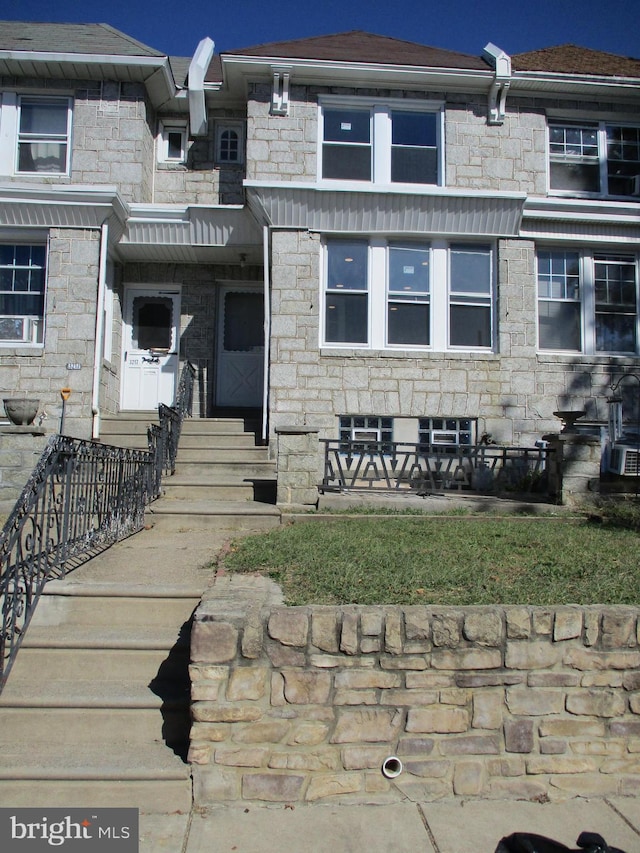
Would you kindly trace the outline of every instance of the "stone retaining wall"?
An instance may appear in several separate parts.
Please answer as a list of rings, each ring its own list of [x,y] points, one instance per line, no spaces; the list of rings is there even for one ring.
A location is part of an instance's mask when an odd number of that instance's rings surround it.
[[[315,801],[386,802],[404,798],[428,800],[450,797],[542,800],[581,796],[638,795],[640,789],[640,608],[571,606],[554,608],[504,606],[453,609],[430,607],[286,607],[267,602],[263,589],[270,581],[233,576],[219,578],[197,611],[192,634],[192,726],[190,751],[196,805],[228,801],[311,802]],[[404,770],[395,780],[381,773],[384,759],[396,755]]]

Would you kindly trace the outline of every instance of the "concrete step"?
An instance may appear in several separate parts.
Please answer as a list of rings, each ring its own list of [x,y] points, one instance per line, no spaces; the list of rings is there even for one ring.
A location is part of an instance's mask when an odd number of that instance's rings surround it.
[[[281,522],[281,512],[275,505],[248,501],[243,502],[227,501],[214,502],[210,501],[191,501],[171,500],[164,498],[153,503],[148,511],[148,516],[152,524],[161,526],[163,530],[200,529],[211,528],[229,530],[243,529],[248,530],[263,530],[279,526]]]
[[[53,627],[70,625],[111,626],[127,630],[136,629],[139,625],[154,626],[168,625],[179,626],[189,619],[200,599],[199,595],[181,597],[163,596],[151,597],[125,589],[120,590],[96,585],[78,584],[68,581],[53,581],[45,586],[41,599],[32,619],[30,628],[40,626]]]
[[[179,449],[179,453],[188,450],[200,450],[203,448],[228,448],[232,450],[237,450],[242,453],[247,449],[255,450],[255,439],[252,433],[236,432],[216,433],[187,432],[183,431],[180,436]]]
[[[240,448],[233,448],[215,445],[211,443],[203,444],[197,447],[183,447],[182,440],[179,445],[176,460],[176,468],[181,468],[182,464],[216,462],[232,462],[245,463],[265,462],[269,461],[268,452],[266,448],[250,445]]]
[[[217,461],[206,461],[202,459],[194,461],[188,461],[182,458],[178,459],[176,465],[176,473],[182,476],[194,476],[214,482],[222,481],[227,482],[231,481],[242,482],[255,479],[260,480],[276,479],[276,468],[274,460],[248,458],[239,460],[233,458],[228,451]]]
[[[0,771],[0,802],[11,803],[12,807],[85,807],[123,807],[135,805],[141,812],[154,813],[188,812],[191,807],[191,789],[190,768],[180,757],[162,743],[136,744],[135,748],[121,740],[105,749],[103,744],[85,745],[79,750],[74,749],[72,740],[59,746],[51,743],[39,745],[37,750],[22,749],[16,744],[3,749]]]
[[[254,497],[254,486],[251,481],[241,482],[212,482],[206,479],[193,476],[176,475],[164,478],[163,483],[164,496],[168,499],[204,501],[252,501]]]

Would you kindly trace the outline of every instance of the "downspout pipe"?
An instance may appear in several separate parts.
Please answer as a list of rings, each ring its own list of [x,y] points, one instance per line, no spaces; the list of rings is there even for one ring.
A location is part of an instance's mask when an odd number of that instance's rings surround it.
[[[263,442],[267,440],[268,420],[269,390],[270,346],[271,315],[270,310],[270,234],[269,227],[265,225],[263,229],[263,262],[264,300],[264,363],[263,386],[262,435]]]
[[[104,348],[104,310],[106,286],[109,229],[108,223],[104,222],[101,227],[98,285],[96,308],[96,317],[92,393],[92,439],[98,439],[100,428],[100,411],[99,406],[102,359]]]
[[[492,43],[488,43],[483,50],[483,57],[494,69],[494,78],[488,96],[488,125],[500,125],[504,123],[506,111],[506,102],[507,94],[511,84],[512,72],[511,57],[504,51]]]
[[[198,45],[189,66],[188,79],[188,91],[190,126],[190,135],[195,136],[205,136],[208,130],[207,117],[204,89],[204,80],[206,72],[212,59],[215,45],[209,37],[205,37]]]

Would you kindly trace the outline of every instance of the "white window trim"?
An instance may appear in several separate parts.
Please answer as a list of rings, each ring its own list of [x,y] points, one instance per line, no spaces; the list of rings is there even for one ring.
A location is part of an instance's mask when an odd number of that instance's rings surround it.
[[[537,351],[543,354],[574,355],[608,357],[612,356],[631,357],[640,354],[640,252],[624,247],[618,249],[609,246],[604,250],[557,245],[539,245],[539,251],[564,253],[573,252],[579,254],[579,288],[580,298],[576,300],[541,300],[538,293],[538,251],[536,253],[535,267],[536,273],[536,321]],[[595,256],[613,257],[620,256],[633,257],[635,261],[636,279],[636,353],[601,350],[596,350]],[[540,344],[539,305],[541,301],[562,302],[579,302],[582,349],[543,349]]]
[[[244,164],[244,123],[240,120],[218,120],[215,124],[215,164],[220,167],[231,166],[238,166]],[[227,160],[222,160],[220,155],[221,135],[228,130],[235,130],[238,134],[238,159],[233,161]]]
[[[157,140],[157,162],[165,164],[182,164],[186,163],[187,155],[188,129],[188,125],[187,121],[179,120],[172,121],[168,120],[161,120],[159,123],[159,130]],[[181,153],[179,157],[173,157],[169,156],[169,134],[178,132],[181,136]]]
[[[357,189],[366,186],[375,186],[379,191],[396,192],[410,188],[419,191],[435,187],[445,187],[444,120],[444,102],[428,100],[395,98],[371,98],[352,96],[342,96],[321,95],[318,99],[318,135],[316,172],[318,185]],[[329,179],[322,178],[324,133],[324,111],[326,107],[369,110],[371,117],[372,181]],[[436,184],[391,182],[391,123],[389,118],[391,110],[395,111],[424,112],[438,115],[436,140],[438,167],[438,175]]]
[[[0,230],[0,243],[18,245],[45,246],[44,306],[42,316],[32,315],[12,315],[19,319],[23,319],[27,321],[30,333],[27,339],[15,340],[0,338],[0,349],[21,349],[30,348],[43,349],[44,345],[47,319],[46,308],[48,287],[50,246],[48,236],[39,231],[31,232],[28,236],[24,234],[18,235]],[[41,327],[40,341],[37,340],[39,327]]]
[[[339,342],[326,340],[326,306],[328,267],[328,241],[341,239],[341,235],[326,235],[323,241],[320,266],[321,309],[320,324],[320,347],[324,349],[376,351],[495,353],[497,345],[496,299],[496,247],[493,241],[483,240],[447,239],[428,239],[411,241],[361,235],[352,235],[353,239],[368,240],[367,294],[368,306],[367,343]],[[430,316],[429,345],[389,344],[387,340],[388,268],[388,247],[400,243],[430,249],[430,283],[429,294]],[[489,247],[491,252],[490,306],[491,342],[490,347],[452,346],[449,341],[450,328],[449,311],[451,301],[450,284],[450,250],[452,246],[475,246]]]
[[[42,176],[48,179],[67,178],[70,174],[73,138],[73,114],[74,106],[73,97],[64,93],[60,94],[35,92],[5,92],[0,93],[0,174],[23,177],[34,176]],[[52,172],[18,171],[20,99],[24,96],[30,98],[67,100],[68,106],[67,112],[66,155],[65,171],[61,172],[56,171]]]
[[[557,115],[548,115],[546,126],[546,169],[547,191],[550,196],[566,198],[607,199],[614,199],[634,202],[640,199],[640,175],[638,181],[638,191],[631,194],[619,195],[608,192],[607,127],[640,128],[638,122],[618,118],[597,120],[586,117],[580,117],[562,118]],[[591,127],[597,131],[599,177],[601,190],[597,192],[574,190],[565,190],[551,187],[551,167],[552,159],[550,147],[551,143],[550,134],[551,126],[566,126]],[[589,162],[576,157],[576,162]],[[602,190],[605,186],[606,191]]]

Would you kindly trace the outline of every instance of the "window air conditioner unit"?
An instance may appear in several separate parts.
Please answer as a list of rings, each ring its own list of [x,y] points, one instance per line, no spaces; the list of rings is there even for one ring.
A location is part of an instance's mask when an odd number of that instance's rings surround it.
[[[617,442],[612,445],[609,464],[609,472],[619,475],[626,476],[640,476],[640,445],[636,442]]]

